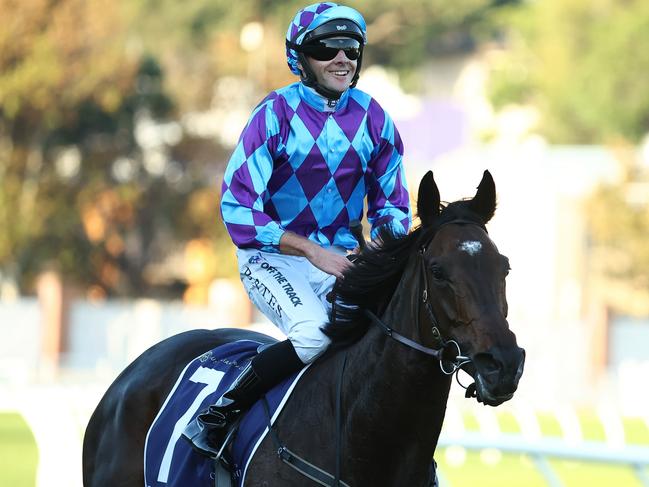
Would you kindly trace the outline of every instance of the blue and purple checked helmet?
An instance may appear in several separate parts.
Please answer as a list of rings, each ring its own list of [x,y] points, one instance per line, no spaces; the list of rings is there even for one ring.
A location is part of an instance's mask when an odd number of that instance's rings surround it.
[[[363,16],[356,10],[350,7],[342,6],[332,2],[321,2],[306,7],[298,11],[288,28],[286,36],[286,48],[287,62],[290,69],[295,75],[302,75],[297,65],[302,54],[291,48],[291,44],[300,46],[305,38],[316,29],[326,23],[333,20],[344,20],[353,23],[359,29],[353,29],[357,32],[346,32],[341,35],[357,34],[353,36],[358,38],[362,45],[366,45],[366,34],[367,28]],[[357,65],[357,70],[351,87],[355,85],[359,75],[361,62],[359,57]]]

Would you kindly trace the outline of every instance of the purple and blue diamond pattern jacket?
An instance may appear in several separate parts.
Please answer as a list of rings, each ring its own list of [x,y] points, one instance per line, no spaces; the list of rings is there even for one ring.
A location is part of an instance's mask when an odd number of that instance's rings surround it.
[[[228,231],[235,245],[240,248],[254,248],[269,252],[279,252],[279,240],[286,230],[308,238],[323,247],[336,246],[352,249],[358,245],[349,228],[350,221],[361,220],[364,211],[363,202],[367,195],[367,216],[374,237],[379,226],[390,225],[395,232],[408,233],[411,223],[409,200],[402,161],[403,145],[392,119],[372,97],[357,88],[347,89],[334,106],[311,88],[297,82],[269,94],[252,113],[227,166],[222,187],[221,213]]]

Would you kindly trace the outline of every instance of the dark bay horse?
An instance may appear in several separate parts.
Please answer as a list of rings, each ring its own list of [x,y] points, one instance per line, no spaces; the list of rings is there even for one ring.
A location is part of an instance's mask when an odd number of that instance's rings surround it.
[[[417,207],[421,225],[407,236],[395,236],[384,230],[379,240],[362,251],[335,291],[342,305],[336,307],[326,331],[332,339],[332,348],[306,371],[276,422],[276,433],[290,450],[327,472],[340,471],[342,480],[351,487],[428,487],[430,465],[443,422],[453,370],[460,366],[476,380],[469,390],[479,401],[495,407],[513,396],[522,373],[525,356],[508,324],[504,281],[510,267],[487,234],[485,226],[494,214],[496,203],[495,184],[486,170],[474,198],[443,205],[431,171],[425,175],[419,187]],[[144,485],[143,455],[146,433],[183,367],[192,359],[218,345],[239,339],[270,341],[268,337],[239,330],[197,330],[176,335],[147,350],[126,369],[109,388],[91,418],[84,438],[83,475],[85,487],[140,487]],[[273,439],[267,434],[249,465],[245,487],[292,487],[317,485],[279,460]],[[339,434],[333,428],[338,403],[340,407]]]

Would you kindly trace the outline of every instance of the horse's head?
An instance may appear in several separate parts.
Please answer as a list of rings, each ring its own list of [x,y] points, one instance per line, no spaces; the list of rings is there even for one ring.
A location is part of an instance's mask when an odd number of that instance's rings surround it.
[[[460,353],[471,360],[461,367],[474,377],[477,399],[494,407],[511,398],[516,389],[524,367],[525,351],[517,345],[516,337],[509,327],[507,320],[508,308],[505,293],[505,279],[509,270],[509,260],[501,254],[486,232],[485,226],[494,214],[496,206],[495,184],[489,172],[485,171],[474,199],[452,203],[443,208],[440,204],[440,194],[431,172],[427,173],[420,184],[417,207],[422,226],[423,267],[425,274],[424,284],[431,299],[421,311],[419,323],[430,323],[431,319],[437,322],[437,330],[431,330],[432,339],[440,339],[448,343],[452,340],[459,344]]]

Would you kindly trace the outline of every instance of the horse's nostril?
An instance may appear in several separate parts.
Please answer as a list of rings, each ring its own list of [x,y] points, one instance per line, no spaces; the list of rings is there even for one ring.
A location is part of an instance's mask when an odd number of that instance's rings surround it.
[[[525,351],[523,348],[519,348],[518,351],[518,366],[515,375],[515,381],[518,382],[518,381],[521,377],[523,373],[526,355]]]
[[[494,347],[488,351],[479,353],[473,356],[473,362],[477,372],[481,380],[482,394],[489,394],[495,397],[500,397],[511,396],[516,390],[523,368],[525,353],[523,349],[516,347],[509,349],[505,349]]]
[[[499,361],[490,353],[480,353],[473,356],[473,361],[476,367],[481,374],[486,378],[490,377],[494,377],[498,375],[502,367]]]

